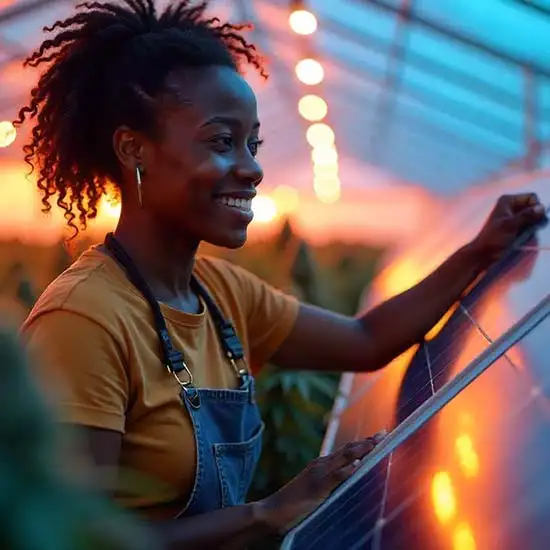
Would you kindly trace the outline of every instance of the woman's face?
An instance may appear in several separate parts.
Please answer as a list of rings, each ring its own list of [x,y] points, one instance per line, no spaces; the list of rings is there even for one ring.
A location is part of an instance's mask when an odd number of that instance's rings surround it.
[[[160,122],[160,137],[155,140],[139,137],[142,175],[142,212],[165,234],[197,242],[204,241],[220,246],[235,248],[242,246],[246,240],[248,226],[252,219],[251,201],[263,176],[261,168],[255,157],[261,144],[259,135],[260,129],[255,95],[248,83],[233,69],[221,66],[195,70],[170,77],[168,85],[170,91],[168,105],[164,107]]]

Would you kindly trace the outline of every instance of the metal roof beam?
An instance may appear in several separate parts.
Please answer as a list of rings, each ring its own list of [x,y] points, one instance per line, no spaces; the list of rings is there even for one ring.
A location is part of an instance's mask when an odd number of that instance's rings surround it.
[[[409,33],[409,22],[413,7],[414,0],[402,0],[398,13],[394,34],[386,62],[386,69],[382,86],[378,93],[376,110],[378,114],[378,120],[373,129],[369,145],[369,154],[374,161],[380,154],[385,141],[391,119],[395,109],[396,96],[399,92],[407,50],[407,45]]]
[[[525,151],[524,168],[527,170],[535,169],[538,165],[541,153],[540,134],[539,130],[540,126],[538,116],[538,100],[537,93],[538,89],[537,85],[536,76],[528,69],[524,69],[524,131]]]
[[[546,17],[550,17],[550,9],[546,7],[536,3],[532,0],[506,0],[509,2],[524,8],[528,10],[531,10],[542,16]]]
[[[423,28],[467,46],[471,47],[500,60],[518,67],[529,67],[533,72],[550,79],[550,69],[532,61],[502,51],[443,25],[437,22],[422,17],[414,13],[410,13],[410,22]],[[400,11],[398,7],[386,4],[384,0],[357,0],[361,3],[374,7],[391,14],[398,15]]]
[[[495,116],[467,103],[446,96],[432,89],[417,85],[413,86],[402,86],[400,92],[401,96],[410,98],[429,109],[456,120],[462,124],[467,124],[481,131],[506,140],[512,144],[516,144],[516,139],[509,135],[509,130],[514,132],[515,128],[511,127],[510,123],[500,117]],[[382,77],[362,64],[348,60],[335,60],[331,61],[333,65],[365,78],[379,87],[382,87]]]
[[[401,50],[402,54],[406,54],[407,65],[425,73],[439,78],[454,85],[485,97],[512,110],[516,110],[521,107],[521,97],[510,93],[507,89],[498,87],[495,83],[481,79],[478,75],[470,74],[456,66],[450,66],[439,61],[410,50],[406,51],[403,46],[395,46]],[[372,33],[366,28],[359,32],[332,19],[327,19],[323,24],[323,30],[368,49],[387,55],[389,43]]]

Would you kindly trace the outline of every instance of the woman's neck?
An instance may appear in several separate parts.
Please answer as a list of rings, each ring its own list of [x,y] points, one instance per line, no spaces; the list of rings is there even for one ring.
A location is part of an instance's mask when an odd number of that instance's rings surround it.
[[[142,220],[138,223],[121,216],[114,234],[133,260],[158,300],[170,304],[177,304],[181,302],[185,309],[194,309],[198,302],[190,287],[190,283],[195,257],[199,243],[195,241],[190,242],[182,238],[176,238],[172,235],[161,234],[158,225]]]

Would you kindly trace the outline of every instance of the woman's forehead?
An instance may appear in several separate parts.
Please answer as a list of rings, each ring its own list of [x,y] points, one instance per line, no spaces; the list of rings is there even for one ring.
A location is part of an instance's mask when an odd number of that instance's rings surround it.
[[[186,107],[185,111],[194,118],[204,119],[214,117],[224,117],[254,119],[253,126],[257,121],[257,102],[255,93],[247,82],[238,72],[231,68],[220,66],[181,71],[171,75],[167,82],[167,91],[172,100],[175,100],[178,107]]]

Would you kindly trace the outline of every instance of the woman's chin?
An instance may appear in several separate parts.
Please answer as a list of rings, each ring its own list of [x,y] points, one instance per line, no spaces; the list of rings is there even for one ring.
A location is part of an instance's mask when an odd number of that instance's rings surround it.
[[[244,229],[239,231],[232,230],[225,233],[221,235],[217,235],[215,238],[206,239],[209,243],[216,246],[225,248],[230,249],[237,249],[243,247],[247,240],[247,231],[248,230]]]

